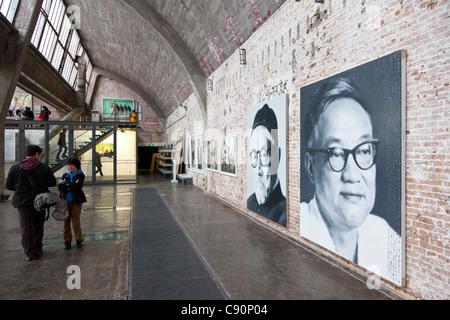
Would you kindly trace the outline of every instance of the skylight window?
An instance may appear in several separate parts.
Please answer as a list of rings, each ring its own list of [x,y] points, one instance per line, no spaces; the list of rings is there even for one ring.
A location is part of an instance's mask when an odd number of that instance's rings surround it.
[[[81,44],[81,40],[76,29],[74,29],[66,12],[66,8],[62,0],[44,0],[41,9],[40,15],[31,40],[32,45],[38,49],[41,54],[45,57],[62,77],[75,89],[76,83],[76,77],[78,69],[78,63],[76,63],[76,56],[80,54],[87,62],[87,66],[88,70],[87,75],[87,81],[89,82],[93,67],[87,54]]]
[[[11,23],[13,23],[17,9],[20,0],[0,0],[0,13],[7,18],[7,20]]]

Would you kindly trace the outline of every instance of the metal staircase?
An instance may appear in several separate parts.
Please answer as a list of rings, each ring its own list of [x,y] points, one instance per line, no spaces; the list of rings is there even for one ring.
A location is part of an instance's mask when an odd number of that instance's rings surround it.
[[[95,147],[92,137],[90,137],[88,141],[81,142],[78,146],[75,146],[73,157],[78,157],[82,155],[91,150]],[[55,155],[52,154],[52,159],[49,165],[53,172],[55,173],[64,167],[67,163],[68,158],[63,159],[59,162],[55,162],[56,154],[57,151],[54,152]],[[100,143],[109,137],[114,133],[115,129],[116,128],[112,128],[108,130],[99,130],[100,134],[96,133],[96,144]]]

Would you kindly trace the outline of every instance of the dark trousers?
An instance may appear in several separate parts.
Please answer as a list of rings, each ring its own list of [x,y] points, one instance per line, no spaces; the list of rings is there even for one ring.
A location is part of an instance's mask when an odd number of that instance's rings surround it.
[[[41,212],[36,211],[33,207],[24,207],[22,208],[18,208],[22,239],[22,244],[24,251],[25,255],[29,257],[40,254],[42,251],[42,241],[44,233],[45,211]]]
[[[63,148],[64,148],[64,152],[62,156],[65,157],[67,154],[67,146],[59,146],[59,149],[56,156],[56,160],[57,158],[58,160],[61,153]]]
[[[97,164],[96,168],[97,168],[96,173],[96,175],[99,171],[102,177],[103,175],[102,168],[101,164],[99,167]]]

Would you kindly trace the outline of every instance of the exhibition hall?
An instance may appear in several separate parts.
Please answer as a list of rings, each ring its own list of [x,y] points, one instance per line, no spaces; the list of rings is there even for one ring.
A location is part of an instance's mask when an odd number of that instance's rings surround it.
[[[450,296],[450,163],[449,62],[450,40],[449,0],[418,1],[301,0],[0,0],[0,300],[162,300],[187,302],[166,309],[178,316],[280,315],[297,307],[287,302],[302,300],[448,300]]]

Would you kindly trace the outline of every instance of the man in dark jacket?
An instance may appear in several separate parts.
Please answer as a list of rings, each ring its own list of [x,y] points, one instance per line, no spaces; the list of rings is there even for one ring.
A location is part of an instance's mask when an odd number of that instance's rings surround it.
[[[26,107],[24,112],[23,113],[23,119],[26,120],[34,120],[34,114],[31,110],[30,107]]]
[[[62,129],[64,130],[60,133],[59,138],[57,143],[59,147],[59,149],[56,156],[56,161],[61,161],[60,159],[60,155],[63,148],[64,150],[64,152],[62,156],[63,158],[67,157],[67,150],[66,139],[66,135],[67,129]]]
[[[6,188],[15,192],[12,203],[13,206],[18,209],[21,229],[22,243],[25,255],[25,259],[29,261],[42,256],[42,241],[44,233],[45,211],[41,212],[36,211],[34,207],[34,199],[37,194],[49,192],[48,188],[56,185],[56,179],[50,168],[46,165],[41,163],[42,150],[39,146],[31,145],[26,147],[26,158],[11,168],[8,174],[6,182]]]

